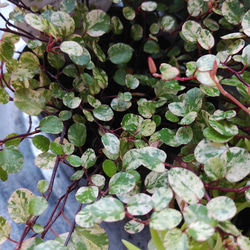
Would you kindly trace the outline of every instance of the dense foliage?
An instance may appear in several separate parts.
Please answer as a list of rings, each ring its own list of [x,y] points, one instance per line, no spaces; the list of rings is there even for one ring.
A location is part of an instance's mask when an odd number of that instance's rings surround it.
[[[26,224],[19,240],[15,234],[12,239],[10,223],[0,215],[0,243],[10,240],[16,242],[16,249],[98,249],[108,249],[108,237],[99,225],[102,221],[113,222],[129,218],[125,228],[128,233],[136,234],[149,225],[152,237],[148,249],[250,249],[249,231],[237,226],[238,215],[250,205],[250,118],[249,114],[250,100],[250,4],[248,0],[176,0],[166,1],[114,0],[110,9],[106,12],[87,3],[78,3],[74,0],[62,0],[58,9],[49,5],[40,9],[34,5],[29,7],[20,1],[7,20],[0,14],[6,23],[5,32],[0,43],[1,76],[0,101],[3,105],[11,101],[22,111],[30,116],[43,115],[39,127],[24,134],[13,133],[0,140],[0,181],[8,181],[8,174],[14,174],[21,170],[25,160],[19,149],[22,139],[30,140],[39,151],[34,164],[41,169],[53,169],[52,181],[40,180],[37,185],[42,196],[35,196],[31,190],[20,188],[13,193],[8,202],[8,209],[11,219],[16,223]],[[63,216],[63,209],[53,215],[42,225],[35,223],[48,206],[59,162],[77,170],[71,178],[72,184],[65,188],[65,196],[57,202],[65,205],[69,193],[77,189],[75,198],[80,203],[70,230],[50,241],[42,241],[58,216]],[[21,36],[27,40],[27,48],[18,59],[13,59],[16,44]],[[129,243],[124,241],[128,249],[138,249]],[[45,134],[57,135],[53,142]],[[79,181],[86,178],[86,186],[80,186]],[[35,237],[25,238],[32,229]],[[6,3],[0,3],[2,9]]]

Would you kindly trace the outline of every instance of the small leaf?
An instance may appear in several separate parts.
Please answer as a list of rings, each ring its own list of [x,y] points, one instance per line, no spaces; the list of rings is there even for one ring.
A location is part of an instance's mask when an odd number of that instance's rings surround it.
[[[151,216],[150,221],[150,227],[156,230],[167,230],[171,229],[175,227],[181,222],[182,218],[182,216],[180,212],[174,209],[168,208],[158,211],[153,213]]]
[[[101,189],[104,187],[105,183],[105,178],[104,176],[99,174],[96,174],[91,177],[91,182],[92,180],[93,184]]]
[[[7,147],[11,146],[18,147],[19,143],[21,142],[21,138],[17,138],[19,137],[12,139],[8,140],[5,142],[5,146]],[[5,137],[6,139],[12,137],[12,136],[16,136],[19,134],[15,133],[10,133],[12,134],[9,134]]]
[[[182,232],[179,228],[175,228],[168,230],[168,231],[164,237],[164,241],[163,244],[165,248],[166,249],[170,250],[174,250],[178,249],[187,250],[189,246],[188,242],[188,238],[186,234]]]
[[[202,0],[189,0],[188,3],[187,8],[188,12],[191,16],[195,17],[199,16],[199,15],[201,12],[204,6],[202,5],[204,4]]]
[[[126,86],[131,89],[136,89],[139,85],[139,80],[134,76],[130,74],[127,74],[125,80]]]
[[[114,114],[112,110],[108,105],[104,104],[102,105],[101,105],[94,109],[93,112],[94,117],[98,119],[98,120],[105,121],[109,121],[113,119]]]
[[[44,117],[40,122],[40,128],[42,132],[46,133],[57,134],[62,132],[63,130],[63,124],[61,120],[58,117],[54,116],[47,116],[49,117]]]
[[[47,208],[48,206],[48,202],[45,200],[46,199],[40,196],[33,196],[29,201],[29,212],[31,215],[38,216],[42,214]]]
[[[33,229],[35,233],[42,233],[44,231],[44,227],[39,224],[34,224],[32,228]],[[23,244],[22,245],[23,247]]]
[[[0,165],[2,169],[8,173],[12,173],[11,174],[19,172],[22,168],[24,164],[24,158],[22,154],[18,149],[13,146],[10,146],[0,151]]]
[[[82,187],[78,189],[75,196],[76,196],[76,200],[81,203],[90,203],[97,199],[99,193],[99,189],[95,186],[92,186],[88,187]]]
[[[63,102],[65,106],[69,107],[71,109],[76,109],[80,104],[82,100],[78,97],[75,97],[74,93],[72,92],[68,92],[64,95],[63,100]]]
[[[125,6],[122,10],[123,15],[126,19],[131,21],[132,20],[135,18],[136,14],[135,10],[131,7],[126,6],[126,8]]]
[[[241,26],[242,24],[243,32],[248,36],[250,36],[250,21],[249,23],[250,17],[250,10],[248,10],[244,15],[242,19]]]
[[[208,71],[213,69],[214,61],[216,60],[218,66],[220,63],[220,62],[218,58],[215,55],[209,54],[206,55],[202,56],[196,61],[196,65],[199,70],[202,71]]]
[[[201,29],[197,35],[197,38],[198,42],[201,46],[203,48],[206,50],[210,50],[212,47],[213,49],[213,47],[215,43],[214,38],[212,34],[209,30],[205,29]]]
[[[60,10],[68,13],[72,12],[76,7],[76,0],[62,0],[60,4]]]
[[[117,64],[125,63],[129,62],[132,56],[133,50],[129,45],[122,43],[117,43],[113,45],[108,49],[108,54],[109,58],[112,63]]]
[[[67,157],[66,160],[74,167],[78,167],[83,165],[83,161],[82,160],[79,156],[75,155],[71,155]]]
[[[241,250],[248,250],[250,246],[250,241],[248,237],[242,235],[238,237],[237,238],[237,243]]]
[[[239,24],[242,18],[244,11],[244,6],[239,1],[235,0],[227,0],[223,2],[222,7],[222,13],[225,19],[230,23],[234,25],[235,25]]]
[[[49,186],[49,182],[46,180],[41,180],[37,183],[37,187],[39,191],[43,194],[47,191]]]
[[[215,230],[211,225],[204,223],[206,222],[201,221],[197,221],[190,224],[187,230],[187,233],[191,236],[197,241],[203,241],[207,240],[214,234]]]
[[[30,199],[34,196],[32,192],[24,188],[20,188],[20,189],[15,190],[11,195],[8,201],[8,211],[11,218],[14,222],[19,224],[23,223],[27,223],[26,222],[30,216],[29,209],[29,203]]]
[[[161,19],[160,23],[160,27],[166,32],[170,32],[173,31],[176,26],[176,19],[172,16],[168,15],[164,15]]]
[[[141,5],[142,10],[149,12],[156,10],[157,6],[157,3],[153,1],[146,1],[148,2],[143,2]]]
[[[39,154],[35,159],[35,163],[37,167],[44,169],[50,169],[54,168],[56,161],[56,155],[46,152]]]
[[[107,133],[103,135],[101,139],[104,146],[106,150],[113,154],[117,154],[119,152],[119,148],[120,142],[118,138],[113,134],[109,133]]]
[[[34,29],[44,32],[48,31],[47,30],[48,22],[47,20],[42,18],[42,17],[32,13],[29,13],[25,15],[25,19],[26,23],[33,27]]]
[[[201,141],[200,141],[196,147],[194,153],[196,160],[201,163],[205,164],[208,159],[215,156],[220,157],[227,149],[227,147],[223,144],[219,143],[215,143],[210,141],[206,139],[205,139]]]
[[[144,215],[149,213],[152,209],[152,200],[150,196],[146,194],[140,193],[130,197],[127,204],[127,210],[130,214],[135,215]]]
[[[232,123],[231,123],[227,121],[217,121],[211,118],[210,117],[209,122],[210,126],[219,133],[225,136],[236,136],[234,135],[238,134],[238,127]]]
[[[203,184],[199,177],[197,176],[192,172],[186,169],[185,169],[177,167],[175,168],[170,169],[168,177],[169,181],[169,183],[174,192],[179,196],[186,202],[190,204],[192,204],[196,203],[203,198],[203,197],[205,193],[205,189]]]
[[[11,232],[11,226],[10,224],[4,217],[0,216],[0,244],[4,243],[10,236]]]
[[[224,178],[226,174],[227,170],[226,164],[225,160],[218,157],[213,157],[209,158],[204,166],[205,173],[213,180],[216,180]]]
[[[65,41],[61,43],[60,48],[62,52],[63,50],[63,52],[68,54],[70,56],[78,56],[78,57],[82,55],[83,54],[83,50],[82,46],[78,43],[74,41]]]
[[[93,214],[97,217],[98,217],[107,222],[111,222],[118,221],[122,220],[125,216],[125,213],[123,203],[117,199],[112,197],[107,197],[107,196],[103,198],[102,198],[93,204],[91,210]]]
[[[106,159],[103,163],[102,168],[103,166],[104,173],[109,177],[111,177],[116,173],[117,169],[116,165],[115,164],[112,160]]]
[[[134,220],[131,220],[127,222],[124,227],[124,230],[130,234],[135,234],[140,232],[144,229],[145,225],[144,224]]]
[[[81,157],[82,163],[83,161],[83,166],[87,169],[93,166],[94,166],[94,165],[96,162],[97,158],[95,152],[92,148],[88,148],[83,154]]]
[[[198,32],[202,29],[201,28],[200,24],[194,21],[189,20],[185,22],[182,27],[182,33],[185,38],[186,39],[190,42],[193,43],[197,41],[197,36]]]
[[[161,187],[155,191],[152,197],[152,201],[153,207],[155,210],[155,211],[159,211],[167,207],[172,199],[173,198],[173,194],[172,190],[168,187]]]
[[[186,144],[190,142],[192,140],[193,136],[193,132],[191,127],[187,126],[183,127],[181,127],[177,130],[176,135],[176,141],[181,144]]]
[[[225,221],[230,219],[235,215],[237,210],[234,202],[231,198],[224,196],[219,196],[210,200],[207,204],[207,208],[210,216],[214,218],[219,221]]]
[[[152,40],[147,40],[144,45],[143,47],[143,51],[150,54],[156,54],[160,52],[160,47],[158,43],[156,41]]]
[[[46,100],[43,95],[42,95],[37,91],[31,89],[25,88],[19,88],[21,89],[17,89],[15,93],[14,100],[15,105],[22,111],[27,114],[32,116],[36,116],[40,114],[43,110],[44,109],[46,104]]]
[[[79,123],[73,123],[75,124],[71,125],[68,131],[68,138],[71,143],[76,146],[79,147],[83,146],[85,144],[87,135],[86,128],[87,127],[83,124]]]
[[[135,186],[135,181],[136,183],[135,177],[131,174],[123,172],[119,172],[112,176],[109,182],[109,194],[117,194],[119,195],[130,192]]]
[[[40,150],[44,152],[47,152],[49,149],[50,140],[46,137],[42,135],[36,135],[32,138],[32,142],[35,147]]]
[[[143,120],[140,125],[139,127],[139,131],[142,136],[149,136],[153,134],[155,132],[156,126],[155,122],[149,119],[145,119],[147,120]]]
[[[100,10],[95,9],[87,13],[85,20],[83,24],[85,29],[86,30],[88,35],[92,37],[97,37],[101,36],[105,33],[110,29],[110,19],[109,17],[104,11],[99,9]]]
[[[171,65],[164,63],[163,62],[160,66],[161,78],[163,80],[171,80],[175,78],[175,77],[179,75],[180,72],[178,68],[174,67],[171,66]]]
[[[115,16],[114,15],[111,19],[111,26],[113,33],[118,35],[122,33],[124,27],[119,17]]]
[[[130,150],[124,155],[123,160],[123,167],[127,169],[127,170],[134,169],[138,168],[141,164],[142,165],[146,167],[151,170],[158,172],[163,172],[165,169],[164,163],[166,159],[167,156],[165,152],[157,148],[153,147],[143,147],[145,148],[135,149]]]
[[[131,36],[134,41],[140,41],[138,40],[142,39],[143,35],[143,30],[142,26],[138,24],[134,24],[131,28]]]

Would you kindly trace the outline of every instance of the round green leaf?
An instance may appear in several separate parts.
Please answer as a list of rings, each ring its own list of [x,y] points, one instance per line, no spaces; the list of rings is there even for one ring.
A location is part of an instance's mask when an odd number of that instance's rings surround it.
[[[226,145],[219,143],[212,142],[206,139],[200,141],[198,145],[196,147],[194,153],[196,160],[201,163],[205,164],[208,159],[215,156],[220,157],[227,149]]]
[[[40,196],[33,196],[29,201],[29,212],[31,215],[38,216],[42,214],[47,208],[48,206],[48,202],[45,200],[46,199]]]
[[[221,10],[224,17],[228,22],[234,25],[235,25],[239,24],[241,20],[244,13],[244,8],[243,4],[236,0],[227,0],[222,3],[222,8]]]
[[[177,226],[181,221],[182,220],[182,216],[180,212],[174,209],[168,208],[160,211],[155,212],[151,215],[150,222],[150,227],[156,230],[168,230],[173,228]]]
[[[185,22],[182,27],[182,33],[186,40],[192,43],[193,43],[197,41],[197,36],[198,32],[202,29],[201,28],[200,24],[194,21],[189,20]]]
[[[108,49],[108,54],[109,58],[112,63],[117,64],[125,63],[129,62],[132,56],[133,50],[129,45],[122,43],[117,43],[113,45]]]
[[[201,0],[189,0],[187,6],[188,13],[192,16],[195,17],[199,16],[199,15],[201,12],[202,11],[204,2]]]
[[[168,187],[161,187],[155,191],[152,197],[152,201],[153,207],[155,210],[155,211],[159,211],[165,208],[169,205],[169,203],[172,199],[173,198],[173,194],[172,190]]]
[[[233,136],[237,134],[238,134],[238,127],[232,123],[229,123],[231,122],[220,120],[222,121],[213,120],[215,119],[210,118],[209,121],[210,126],[219,133],[225,136]]]
[[[91,182],[92,180],[93,184],[101,189],[104,187],[105,183],[105,178],[104,176],[99,174],[96,174],[91,177]]]
[[[113,154],[117,154],[119,152],[119,148],[120,142],[118,138],[113,134],[109,133],[107,133],[103,135],[101,139],[104,146],[106,150]]]
[[[10,146],[0,151],[0,165],[2,169],[8,173],[15,173],[19,172],[22,168],[24,164],[24,158],[22,154],[18,149],[13,146]]]
[[[218,224],[217,220],[213,219],[208,213],[208,211],[207,207],[201,204],[192,204],[185,208],[183,212],[184,218],[186,223],[189,225],[195,222],[203,222],[210,225],[214,227]]]
[[[34,224],[32,228],[36,234],[37,232],[38,234],[43,232],[44,231],[44,227],[42,225],[38,224]]]
[[[92,148],[88,148],[83,154],[81,157],[82,163],[83,161],[83,166],[87,169],[93,166],[96,162],[97,158],[95,152]]]
[[[139,131],[142,136],[149,136],[153,134],[155,132],[156,128],[156,123],[153,121],[149,119],[145,119],[147,120],[143,120],[140,125],[139,127]]]
[[[187,126],[183,127],[181,127],[177,130],[176,135],[176,139],[178,143],[182,144],[186,144],[190,142],[192,140],[193,136],[193,132],[191,127]]]
[[[148,2],[143,2],[141,5],[142,10],[149,12],[156,10],[157,6],[157,3],[153,1],[146,1]]]
[[[131,214],[135,216],[138,215],[144,215],[149,213],[152,209],[152,200],[151,196],[148,195],[143,193],[140,193],[130,197],[127,204],[127,211]]]
[[[226,174],[227,170],[226,163],[224,159],[217,157],[213,157],[209,158],[204,166],[205,173],[213,180],[216,180],[224,178]]]
[[[142,165],[146,167],[151,170],[158,172],[163,172],[165,169],[164,163],[166,159],[167,156],[165,152],[157,148],[153,147],[146,147],[142,148],[129,150],[124,156],[123,159],[123,167],[127,169],[127,170],[134,169],[135,169]]]
[[[40,150],[44,152],[47,152],[49,150],[50,140],[46,137],[42,135],[36,135],[32,138],[32,142],[35,147]]]
[[[35,29],[43,32],[47,32],[46,31],[48,28],[48,22],[47,20],[42,18],[42,17],[37,15],[33,13],[29,13],[25,15],[25,20],[27,24],[28,24]]]
[[[74,55],[70,55],[71,60],[76,64],[79,65],[86,65],[90,62],[91,58],[91,56],[89,52],[86,48],[82,47],[83,53],[79,56]]]
[[[42,193],[44,193],[48,190],[49,184],[50,183],[46,180],[40,180],[37,184],[37,186],[38,190]]]
[[[5,146],[7,147],[12,146],[17,147],[21,141],[21,138],[17,137],[18,138],[11,139],[5,142]],[[12,134],[8,134],[5,138],[7,138],[18,135],[17,133],[10,133]]]
[[[83,161],[82,160],[79,156],[75,155],[71,155],[66,158],[66,159],[72,166],[77,167],[81,166],[83,165]]]
[[[134,220],[131,220],[127,222],[124,227],[125,231],[129,233],[130,234],[135,234],[140,232],[144,229],[145,225],[144,224]]]
[[[103,163],[103,165],[102,165],[104,173],[109,177],[111,177],[116,173],[117,169],[116,165],[112,160],[106,159]]]
[[[87,127],[83,124],[79,123],[73,123],[75,124],[71,125],[68,131],[68,138],[71,143],[76,146],[79,147],[83,146],[85,144],[87,135],[86,128]]]
[[[236,206],[233,200],[230,198],[226,196],[219,196],[210,200],[207,204],[207,208],[210,216],[211,216],[217,220],[220,221],[225,221],[230,219],[236,214],[237,210]]]
[[[98,120],[105,121],[111,121],[109,120],[113,119],[114,114],[112,110],[108,105],[104,104],[102,105],[101,105],[94,109],[93,112],[94,117],[98,119]]]
[[[186,234],[182,232],[179,228],[173,228],[169,230],[168,231],[164,237],[164,241],[163,244],[165,248],[166,249],[170,250],[174,250],[178,249],[187,250],[189,246],[188,242],[188,238]]]
[[[134,76],[130,74],[127,74],[125,80],[126,86],[131,89],[136,89],[139,85],[139,80]]]
[[[135,10],[131,7],[126,6],[126,7],[123,8],[122,11],[123,14],[126,19],[131,21],[132,20],[135,18],[136,14]]]
[[[61,144],[56,142],[51,142],[50,144],[50,148],[51,152],[57,155],[63,155],[63,148]]]
[[[57,134],[62,132],[63,130],[63,124],[61,120],[58,117],[54,116],[47,116],[49,117],[44,117],[40,122],[40,128],[42,132],[46,133]]]
[[[145,181],[145,186],[148,193],[152,194],[158,190],[159,188],[168,186],[168,171],[166,170],[162,173],[158,173],[153,171],[149,173],[146,177],[144,183]]]
[[[249,154],[246,149],[245,149],[238,147],[232,147],[227,151],[225,156],[227,164],[226,163],[227,167],[228,170],[226,175],[226,179],[231,182],[237,182],[241,180],[247,176],[250,172],[249,166],[250,160]]]
[[[60,10],[68,13],[72,12],[76,7],[76,1],[74,0],[62,0],[60,4]]]
[[[4,217],[0,216],[0,244],[4,243],[10,236],[11,232],[11,226],[10,224]]]
[[[118,35],[122,33],[124,27],[119,17],[115,16],[114,15],[111,19],[111,26],[113,33]]]
[[[82,46],[78,43],[74,41],[65,41],[61,43],[60,46],[61,51],[63,51],[63,52],[68,54],[70,56],[78,56],[78,57],[82,55],[83,54],[83,50]]]
[[[75,217],[76,223],[82,227],[86,228],[95,226],[97,223],[101,223],[101,219],[100,218],[95,216],[92,212],[92,209],[93,205],[86,205],[81,211],[77,213]]]
[[[27,114],[32,116],[36,116],[40,114],[43,110],[44,109],[46,104],[46,100],[43,95],[40,94],[40,92],[30,89],[26,88],[20,88],[16,90],[14,98],[14,102],[17,107],[22,111]]]
[[[142,119],[140,116],[130,113],[125,115],[123,116],[125,117],[123,117],[121,125],[122,125],[123,129],[128,131],[132,133],[135,133],[136,132],[139,125]]]
[[[143,48],[144,52],[151,54],[156,54],[160,52],[160,47],[158,43],[156,41],[152,40],[147,40],[145,43]]]
[[[37,167],[44,169],[50,169],[54,168],[56,161],[56,155],[46,152],[39,154],[35,159],[35,163]]]
[[[64,95],[63,100],[63,102],[65,106],[69,107],[71,109],[76,109],[80,104],[82,100],[78,97],[75,97],[74,93],[72,92],[68,92]]]
[[[214,38],[212,34],[209,30],[205,29],[201,29],[197,35],[197,39],[199,44],[200,44],[202,48],[206,50],[210,50],[214,45],[215,43]]]
[[[29,203],[30,199],[34,196],[32,192],[24,188],[20,188],[20,189],[15,190],[11,195],[8,201],[8,211],[11,218],[14,222],[19,224],[23,223],[27,223],[26,222],[30,216],[29,209]]]
[[[54,27],[55,28],[57,37],[66,37],[70,35],[74,32],[75,28],[75,23],[73,18],[67,13],[63,11],[56,11],[52,13],[51,18],[51,22]]]
[[[98,217],[107,222],[111,222],[118,221],[122,220],[125,216],[125,213],[123,203],[117,199],[112,197],[107,197],[102,198],[96,202],[91,206],[91,210],[93,214],[97,217]]]
[[[95,186],[91,186],[89,187],[82,187],[78,189],[75,196],[76,196],[76,200],[81,203],[90,203],[97,199],[99,193],[99,189]]]
[[[195,111],[192,111],[190,112],[182,118],[180,122],[178,123],[181,125],[189,125],[194,122],[198,115],[199,114]]]
[[[168,175],[169,183],[174,192],[179,196],[185,201],[190,204],[196,203],[200,200],[201,200],[205,193],[205,189],[203,184],[199,177],[197,176],[192,172],[186,169],[175,167],[177,168],[173,168],[170,170]]]
[[[212,226],[202,221],[198,221],[190,224],[187,230],[187,233],[191,236],[197,241],[203,241],[207,240],[214,234],[215,230],[216,229]]]
[[[87,13],[85,20],[83,24],[85,29],[86,30],[88,35],[92,37],[97,37],[101,36],[108,31],[109,31],[110,27],[110,19],[108,15],[103,11],[99,9],[95,9]]]
[[[175,28],[176,24],[176,20],[173,16],[167,15],[166,15],[162,17],[160,22],[160,26],[164,31],[169,32],[170,32]],[[155,28],[157,32],[157,25]]]
[[[241,26],[242,24],[243,32],[248,36],[250,36],[250,10],[248,10],[244,15],[242,21]]]
[[[112,176],[109,182],[109,193],[112,194],[118,194],[118,195],[130,192],[135,186],[136,181],[134,176],[131,174],[124,172],[119,172]]]
[[[35,249],[33,250],[56,250],[54,249],[61,250],[67,250],[67,247],[63,244],[59,242],[53,240],[49,240],[43,243],[41,243],[33,248]]]
[[[131,28],[131,36],[134,41],[139,41],[143,36],[143,30],[142,26],[138,24],[134,24]]]

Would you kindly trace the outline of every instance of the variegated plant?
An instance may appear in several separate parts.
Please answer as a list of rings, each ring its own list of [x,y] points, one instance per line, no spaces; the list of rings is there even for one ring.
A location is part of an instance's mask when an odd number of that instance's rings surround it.
[[[8,212],[15,223],[25,224],[23,234],[19,237],[11,234],[11,227],[6,218],[0,216],[0,243],[10,240],[16,240],[16,249],[108,249],[108,239],[104,230],[98,225],[102,222],[114,222],[129,218],[124,229],[131,234],[136,234],[149,225],[152,237],[148,244],[148,249],[250,249],[249,231],[241,231],[236,222],[239,213],[250,206],[250,108],[250,2],[246,0],[172,0],[168,1],[114,0],[110,12],[74,0],[62,0],[58,9],[48,4],[41,9],[35,6],[28,6],[20,1],[7,19],[1,14],[7,26],[0,29],[5,32],[0,42],[1,77],[0,100],[2,106],[12,100],[19,109],[30,116],[44,115],[38,128],[21,135],[14,132],[0,140],[0,178],[2,182],[8,181],[8,174],[14,174],[21,170],[25,160],[19,149],[23,139],[32,140],[33,145],[40,151],[35,160],[35,165],[42,169],[53,169],[52,181],[40,180],[37,185],[42,196],[35,196],[32,191],[22,188],[15,191],[8,200]],[[44,212],[50,202],[54,179],[59,163],[77,169],[70,179],[72,183],[65,191],[65,197],[56,203],[64,205],[70,192],[76,190],[75,198],[79,205],[70,231],[44,242],[43,239],[54,222],[53,216],[43,226],[35,222]],[[18,59],[13,59],[16,44],[21,37],[26,39],[28,48]],[[122,240],[128,249],[139,249],[130,243]],[[52,142],[45,134],[54,134],[57,138]],[[30,231],[34,231],[36,236],[25,238]],[[79,182],[83,177],[87,184],[81,187]],[[0,4],[1,11],[7,6],[5,2]],[[64,216],[62,208],[57,216]]]

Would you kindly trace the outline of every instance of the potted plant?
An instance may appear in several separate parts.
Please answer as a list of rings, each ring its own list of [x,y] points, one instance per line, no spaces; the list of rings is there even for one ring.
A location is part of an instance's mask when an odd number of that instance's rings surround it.
[[[1,76],[0,100],[3,105],[11,101],[22,111],[30,116],[44,115],[37,128],[24,134],[12,134],[1,139],[0,164],[0,179],[7,182],[8,174],[14,174],[21,170],[25,159],[19,150],[22,139],[30,140],[40,151],[35,160],[35,165],[42,169],[54,169],[50,182],[41,179],[36,186],[42,195],[34,195],[34,190],[18,189],[8,199],[8,211],[13,222],[26,224],[18,240],[12,239],[10,221],[0,216],[0,243],[10,240],[16,243],[16,249],[109,249],[108,236],[99,224],[103,222],[113,223],[128,218],[124,228],[129,234],[136,234],[149,226],[152,239],[144,239],[150,249],[249,249],[249,224],[246,229],[242,227],[242,215],[250,205],[250,155],[249,113],[250,97],[249,71],[250,57],[250,5],[248,1],[226,0],[222,1],[206,0],[173,0],[169,1],[113,0],[111,9],[104,11],[88,3],[79,3],[73,0],[62,0],[57,8],[48,4],[40,9],[34,5],[29,7],[20,1],[7,20],[0,46]],[[58,199],[50,216],[42,222],[37,222],[51,202],[51,195],[59,163],[63,163],[69,169],[75,169],[64,195]],[[51,239],[43,240],[59,216],[70,224],[70,230]],[[75,190],[76,203],[74,220],[69,222],[63,212],[68,196]],[[13,59],[15,44],[21,36],[27,40],[27,49],[21,53],[19,59]],[[123,240],[128,249],[139,249],[135,245]],[[32,28],[31,32],[18,23],[25,23]],[[55,140],[50,139],[49,134],[55,135]],[[14,97],[10,96],[6,89],[13,93]]]

